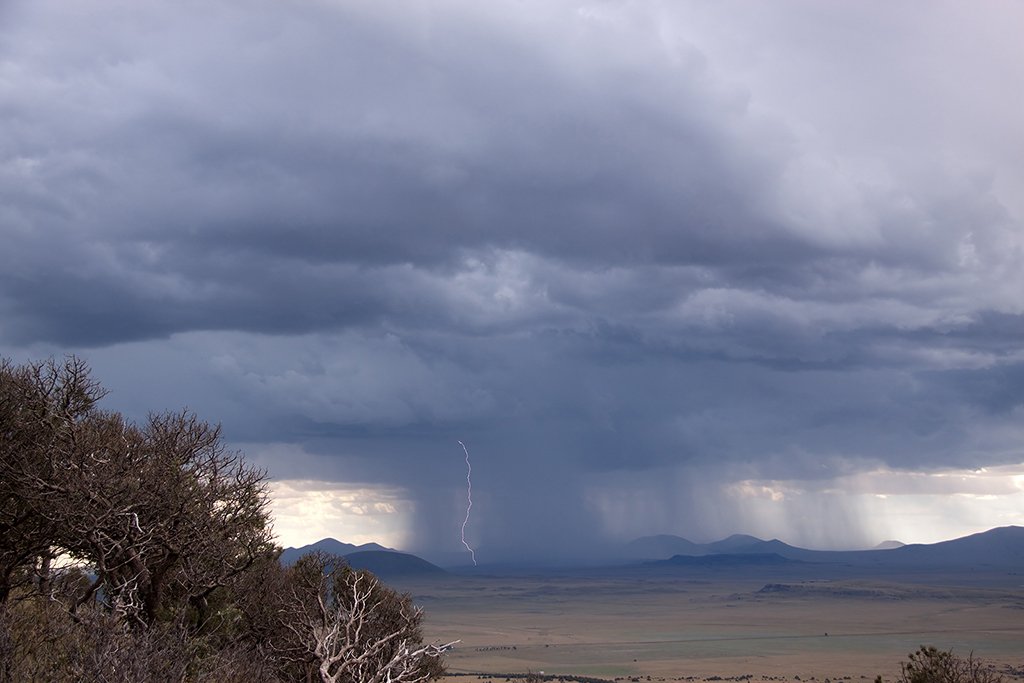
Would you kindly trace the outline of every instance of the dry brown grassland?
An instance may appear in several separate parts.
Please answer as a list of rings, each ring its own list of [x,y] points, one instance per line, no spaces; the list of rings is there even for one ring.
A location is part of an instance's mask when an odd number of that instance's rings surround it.
[[[502,683],[506,675],[531,671],[548,675],[645,680],[734,680],[830,683],[850,681],[896,680],[901,660],[924,643],[965,655],[972,651],[1007,675],[1007,680],[1024,680],[1024,590],[1018,587],[986,588],[935,587],[887,581],[777,582],[767,591],[765,579],[605,578],[541,577],[462,577],[402,584],[427,611],[426,638],[443,642],[462,641],[447,657],[452,683],[481,680]]]

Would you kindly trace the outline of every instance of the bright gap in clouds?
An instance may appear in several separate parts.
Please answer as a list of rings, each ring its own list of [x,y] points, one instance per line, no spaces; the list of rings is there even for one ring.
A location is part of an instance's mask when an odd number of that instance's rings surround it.
[[[328,538],[357,545],[372,542],[391,548],[402,549],[408,546],[408,528],[413,506],[401,489],[376,487],[357,487],[350,485],[311,480],[280,480],[271,484],[271,507],[278,544],[285,547],[301,547]]]
[[[976,470],[898,471],[883,468],[822,481],[740,481],[725,488],[725,492],[743,512],[751,528],[796,528],[799,540],[824,548],[848,549],[846,538],[833,536],[827,524],[809,533],[803,529],[822,520],[821,512],[839,508],[859,521],[869,548],[884,540],[898,540],[908,543],[933,543],[981,532],[998,526],[1024,525],[1024,463]]]
[[[772,480],[750,479],[723,482],[716,486],[687,488],[687,475],[681,472],[663,473],[660,478],[667,483],[653,496],[650,480],[624,481],[620,475],[610,485],[598,481],[589,491],[588,503],[602,518],[606,533],[621,540],[662,533],[681,535],[697,542],[715,541],[735,533],[750,534],[766,540],[776,538],[795,546],[825,550],[854,550],[871,548],[885,540],[898,540],[907,543],[935,543],[1009,525],[1024,526],[1024,463],[973,470],[899,471],[884,468],[821,480]]]

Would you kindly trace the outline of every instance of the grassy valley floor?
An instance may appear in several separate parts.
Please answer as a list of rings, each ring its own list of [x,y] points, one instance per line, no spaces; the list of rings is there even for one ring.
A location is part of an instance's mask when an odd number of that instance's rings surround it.
[[[972,652],[1016,679],[1017,668],[1024,664],[1024,591],[1016,587],[989,588],[932,586],[876,580],[786,581],[781,577],[685,578],[681,577],[615,578],[557,576],[553,577],[454,577],[397,584],[412,593],[427,612],[426,635],[429,640],[462,641],[447,657],[452,674],[507,674],[529,672],[606,678],[733,680],[804,682],[873,680],[877,674],[894,681],[907,654],[925,643],[966,656]]]

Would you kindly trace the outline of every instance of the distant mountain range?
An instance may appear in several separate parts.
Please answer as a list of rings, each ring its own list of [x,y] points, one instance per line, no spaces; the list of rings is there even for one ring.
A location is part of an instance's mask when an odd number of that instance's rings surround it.
[[[372,543],[363,544],[358,546],[341,542],[330,537],[312,544],[298,548],[288,548],[281,554],[280,561],[286,565],[291,565],[307,552],[319,550],[344,557],[353,569],[365,569],[384,579],[414,575],[433,574],[445,574],[444,570],[414,555],[404,553]]]
[[[332,538],[326,538],[311,544],[298,548],[290,547],[285,550],[280,559],[283,565],[291,565],[304,554],[311,551],[318,550],[336,555],[345,556],[350,553],[372,551],[383,551],[398,552],[375,543],[356,545],[345,543]]]
[[[651,565],[664,565],[669,562],[691,566],[707,565],[691,561],[696,558],[745,555],[758,556],[750,563],[764,563],[766,557],[777,556],[785,560],[813,563],[838,563],[852,566],[954,568],[970,566],[1013,567],[1024,567],[1024,527],[1010,526],[994,528],[988,531],[953,540],[932,544],[904,544],[888,541],[873,550],[853,551],[815,551],[792,546],[776,539],[765,541],[750,536],[736,535],[715,543],[697,544],[680,537],[666,535],[641,538],[626,544],[629,557],[649,560]]]
[[[681,537],[672,535],[659,535],[639,538],[626,544],[626,556],[633,559],[655,560],[668,558],[676,555],[699,556],[731,552],[765,542],[755,537],[741,534],[736,534],[716,542],[704,544],[698,544]]]
[[[365,569],[382,578],[416,575],[433,574],[447,574],[445,570],[425,560],[414,555],[392,551],[363,551],[344,555],[352,569]]]
[[[752,536],[738,534],[713,543],[699,544],[678,536],[662,535],[639,538],[622,546],[605,560],[608,565],[628,560],[640,567],[680,567],[705,568],[774,565],[812,566],[826,564],[848,567],[855,571],[868,570],[955,570],[969,568],[1005,568],[1024,569],[1024,527],[1007,526],[953,540],[932,544],[904,544],[889,540],[870,550],[854,551],[818,551],[791,546],[777,539],[765,541]],[[447,573],[443,569],[421,558],[372,543],[355,546],[328,538],[300,548],[288,548],[281,556],[282,564],[291,564],[309,550],[320,550],[345,557],[351,566],[358,569],[364,568],[384,578]]]
[[[753,566],[787,564],[801,561],[788,559],[776,553],[723,553],[708,555],[696,556],[676,555],[668,559],[648,562],[644,565],[660,567],[704,567]]]

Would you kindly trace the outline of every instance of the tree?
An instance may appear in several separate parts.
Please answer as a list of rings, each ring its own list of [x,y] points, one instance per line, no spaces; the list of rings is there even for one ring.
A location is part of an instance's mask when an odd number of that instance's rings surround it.
[[[307,555],[291,568],[283,568],[273,541],[266,472],[248,466],[240,454],[225,449],[220,429],[187,412],[152,415],[140,426],[95,406],[104,393],[83,361],[72,357],[18,366],[0,359],[0,683],[8,680],[229,681],[321,680],[325,683],[422,683],[443,675],[442,647],[422,644],[422,611],[412,605],[411,597],[388,588],[367,572],[353,572],[341,558],[319,554]]]
[[[97,579],[78,597],[77,605],[93,597],[100,587],[111,609],[144,626],[191,609],[202,619],[208,597],[216,590],[227,585],[262,555],[273,552],[265,472],[246,467],[239,454],[224,450],[220,430],[185,412],[151,417],[143,428],[123,424],[118,416],[98,414],[89,421],[75,446],[66,456],[66,475],[60,483],[66,494],[61,501],[69,518],[63,522],[57,544],[67,555],[93,566]]]
[[[305,554],[290,568],[268,566],[260,579],[261,590],[247,594],[249,599],[240,601],[240,606],[254,626],[253,633],[259,633],[260,647],[289,663],[294,674],[318,677],[322,683],[418,683],[434,680],[445,674],[442,653],[453,645],[423,644],[422,627],[423,611],[412,604],[411,595],[388,588],[369,572],[352,570],[343,558],[318,551]]]
[[[143,627],[172,618],[184,609],[203,610],[205,599],[253,563],[257,557],[273,550],[265,472],[247,466],[239,454],[225,450],[219,426],[212,426],[187,412],[151,416],[143,427],[125,422],[119,414],[99,411],[93,406],[102,393],[83,362],[71,357],[61,364],[50,361],[18,367],[5,363],[0,369],[0,513],[0,601],[8,599],[11,589],[34,576],[44,590],[50,579],[49,559],[60,555],[88,566],[96,578],[75,596],[63,596],[72,615],[85,603],[102,598],[112,612]]]
[[[62,494],[55,488],[60,466],[53,455],[65,450],[75,428],[93,411],[95,402],[104,394],[97,382],[89,377],[89,368],[80,360],[71,356],[59,365],[53,359],[18,367],[5,359],[0,359],[0,605],[8,600],[12,590],[32,580],[37,565],[41,565],[44,574],[53,552],[61,520],[50,505]]]
[[[909,661],[901,663],[900,683],[1003,683],[1003,678],[980,660],[974,658],[972,651],[966,660],[954,654],[952,650],[942,651],[932,646],[922,645],[920,649],[908,656]],[[875,683],[881,683],[882,677],[878,676]]]

